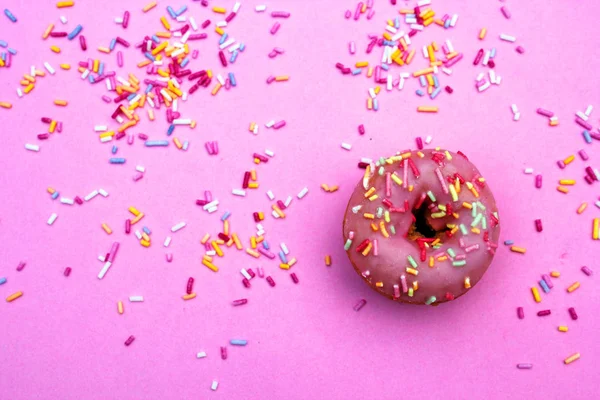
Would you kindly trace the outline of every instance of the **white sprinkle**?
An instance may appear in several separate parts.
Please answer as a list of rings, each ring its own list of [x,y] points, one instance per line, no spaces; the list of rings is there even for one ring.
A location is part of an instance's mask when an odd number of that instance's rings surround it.
[[[106,79],[105,81],[106,87],[108,91],[112,91],[112,88],[110,79]]]
[[[591,115],[593,108],[593,106],[592,105],[588,105],[585,112],[585,115],[589,117]]]
[[[185,22],[187,19],[187,17],[182,15],[183,16],[179,16],[175,19],[179,22]]]
[[[36,73],[36,70],[35,65],[32,65],[30,68],[30,75],[33,77],[35,77]]]
[[[101,143],[105,143],[113,140],[113,137],[111,136],[105,136],[101,138],[100,139]]]
[[[392,41],[397,41],[401,38],[406,34],[404,31],[402,31],[395,33],[392,37]]]
[[[281,248],[285,255],[288,255],[289,254],[289,250],[286,245],[286,244],[282,242],[280,245]]]
[[[265,125],[267,128],[271,128],[275,123],[275,121],[273,120],[270,121],[265,124]]]
[[[359,160],[364,163],[371,164],[373,162],[371,158],[366,158],[364,157]]]
[[[481,81],[485,76],[485,74],[486,73],[483,72],[479,73],[479,74],[476,79],[477,82]]]
[[[138,231],[140,230],[136,230],[134,233],[138,240],[141,240],[142,238],[142,234]]]
[[[183,92],[182,97],[181,97],[183,101],[187,101],[188,93],[189,92]]]
[[[558,121],[558,117],[556,116],[551,117],[549,118],[550,122],[556,122]]]
[[[241,4],[240,2],[236,2],[233,7],[232,10],[234,13],[238,13],[238,12],[240,8]]]
[[[166,91],[165,89],[161,89],[160,92],[163,96],[164,98],[170,102],[172,102],[172,98],[170,96]],[[183,49],[182,52],[183,54]],[[174,51],[173,53],[175,53]]]
[[[427,144],[430,144],[432,140],[432,137],[431,136],[427,136],[425,140],[426,145]]]
[[[84,198],[85,201],[89,201],[99,194],[100,193],[96,190],[94,190],[94,191],[90,193],[86,196]]]
[[[186,223],[184,222],[180,222],[172,227],[171,230],[172,232],[176,232],[181,229],[185,227],[186,225]]]
[[[520,118],[520,112],[516,112],[518,113],[515,113],[513,119],[514,121],[518,121]]]
[[[534,169],[529,167],[530,168],[525,168],[524,171],[525,174],[532,174],[534,171]]]
[[[39,152],[40,148],[38,145],[30,144],[25,144],[25,148],[30,151],[32,151]]]
[[[105,189],[100,188],[98,191],[98,193],[104,197],[108,197],[109,193],[104,190]]]
[[[227,26],[227,22],[225,21],[220,21],[216,23],[216,26],[219,27],[225,27]]]
[[[275,153],[274,155],[274,152],[268,149],[264,149],[266,150],[264,151],[266,155],[268,155],[270,157],[274,157]]]
[[[129,102],[130,105],[135,103],[141,99],[141,94],[138,94],[132,98]]]
[[[189,21],[193,30],[196,31],[197,31],[198,27],[194,17],[191,17],[190,16]]]
[[[247,269],[242,268],[240,271],[240,272],[246,279],[251,280],[252,278],[248,273],[246,270]]]
[[[429,58],[427,46],[423,46],[422,50],[424,58],[428,59]]]
[[[258,5],[255,7],[255,11],[258,12],[264,12],[266,9],[266,5]]]
[[[257,230],[265,231],[264,230],[264,228],[262,224],[258,223],[256,225]]]
[[[351,150],[352,146],[353,145],[344,142],[342,144],[341,142],[341,147],[346,150]]]
[[[169,236],[168,235],[165,239],[165,240],[163,244],[164,247],[169,247],[172,238]]]
[[[417,19],[414,17],[410,17],[407,15],[405,19],[405,22],[408,24],[412,24],[417,23]]]
[[[172,123],[175,125],[191,125],[192,121],[191,119],[174,119]]]
[[[223,77],[219,74],[217,76],[217,80],[222,86],[225,85],[225,81]]]
[[[235,39],[233,38],[229,38],[229,39],[224,42],[224,43],[219,46],[221,48],[219,49],[224,49],[228,47],[234,43],[235,41]]]
[[[352,209],[352,212],[355,214],[359,213],[357,212],[363,207],[360,205],[356,206],[355,205]]]
[[[206,251],[205,254],[209,256],[214,256],[216,255],[216,251],[214,250],[209,250],[211,251]]]
[[[577,116],[583,120],[586,121],[588,120],[588,116],[584,113],[580,111],[577,111],[576,116]]]
[[[145,167],[144,167],[140,165],[136,166],[136,171],[144,173],[145,171]]]
[[[258,125],[255,125],[253,130],[252,133],[256,135],[258,134]]]
[[[411,40],[408,34],[407,33],[404,37],[404,39],[407,45],[410,45],[411,44]]]
[[[144,297],[140,295],[136,295],[132,296],[129,296],[129,301],[132,302],[142,302],[144,301]]]
[[[197,357],[198,359],[207,357],[207,356],[206,352],[202,351],[197,353]]]
[[[275,197],[274,196],[271,190],[268,190],[267,193],[266,193],[270,200],[274,200]]]
[[[241,43],[236,43],[236,44],[232,46],[227,50],[231,53],[235,52],[237,50],[241,47]]]
[[[233,195],[244,197],[246,196],[246,191],[241,189],[233,189],[232,192]]]
[[[74,200],[72,199],[61,197],[60,202],[63,204],[72,205],[74,204]]]
[[[494,83],[496,82],[496,75],[494,70],[493,69],[489,71],[489,75],[490,79],[491,82]]]
[[[108,127],[105,125],[95,125],[94,127],[94,131],[97,132],[103,132],[108,130]]]
[[[403,89],[405,82],[405,80],[401,75],[399,81],[398,85],[398,89],[401,90]]]
[[[510,35],[504,34],[500,34],[500,39],[504,41],[513,42],[515,42],[516,41],[516,37]]]
[[[308,188],[307,187],[303,188],[297,195],[298,199],[302,199],[308,192]]]
[[[483,63],[481,63],[485,66],[487,66],[488,63],[491,55],[491,53],[488,49],[488,51],[486,51],[483,59]]]
[[[291,196],[288,196],[285,202],[284,201],[284,205],[286,206],[287,209],[291,203],[293,199]]]
[[[420,7],[427,5],[430,5],[431,4],[431,0],[420,0],[422,1],[418,1],[417,4]]]
[[[56,213],[52,213],[47,222],[48,225],[52,225],[54,223],[58,216]]]
[[[454,14],[451,19],[450,26],[454,27],[456,24],[458,19],[458,15],[456,14]]]
[[[23,93],[21,89],[19,88],[17,88],[17,93],[19,97],[22,97],[23,95]]]
[[[213,213],[217,211],[219,209],[217,208],[219,207],[216,206],[212,207],[208,209],[207,210],[208,213]]]
[[[517,105],[516,104],[512,104],[511,107],[511,111],[512,109],[513,114],[515,114],[519,112],[518,109]]]
[[[497,76],[496,79],[496,85],[500,85],[502,78],[501,76]]]
[[[110,261],[106,261],[99,273],[98,275],[98,279],[103,279],[103,278],[108,271],[111,266],[112,263]]]
[[[393,86],[392,87],[393,83],[392,76],[393,75],[389,74],[387,76],[387,87],[386,87],[388,91],[391,91]]]
[[[218,381],[214,380],[213,379],[211,386],[211,390],[216,391],[218,387]]]
[[[281,218],[280,217],[273,209],[272,213],[273,217],[277,219]]]
[[[59,18],[62,23],[65,24],[68,22],[67,18],[64,16],[60,16],[60,18]]]
[[[44,66],[48,72],[52,75],[56,74],[54,69],[48,62],[44,62]]]
[[[386,25],[385,30],[386,30],[391,33],[395,33],[397,32],[396,28],[393,27],[389,25]]]
[[[176,57],[184,53],[185,51],[185,49],[183,48],[179,48],[181,49],[176,50],[171,53],[171,56]],[[165,89],[161,90],[161,93],[163,93],[169,95],[163,90]],[[170,97],[169,98],[170,100]]]
[[[442,73],[443,71],[446,75],[450,75],[452,74],[452,70],[448,68],[442,67]]]
[[[371,98],[376,98],[376,94],[373,88],[370,88],[368,91],[369,94]]]
[[[484,84],[478,87],[478,91],[481,92],[482,92],[489,88],[491,85],[489,81],[486,81]]]
[[[454,52],[454,49],[452,44],[448,38],[445,42],[448,50],[449,52],[450,53]]]
[[[105,256],[106,255],[99,255],[98,258],[99,261],[104,262],[106,261]]]
[[[122,24],[123,22],[123,18],[121,17],[115,17],[114,22],[117,24]]]

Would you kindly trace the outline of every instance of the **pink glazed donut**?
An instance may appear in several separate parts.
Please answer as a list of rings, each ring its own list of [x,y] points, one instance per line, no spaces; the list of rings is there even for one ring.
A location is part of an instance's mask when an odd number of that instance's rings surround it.
[[[347,254],[354,268],[373,289],[385,296],[403,303],[434,305],[452,300],[462,295],[479,282],[493,259],[500,231],[498,211],[491,190],[474,165],[462,154],[437,149],[400,153],[367,166],[364,176],[355,189],[349,201],[343,223],[343,232]]]

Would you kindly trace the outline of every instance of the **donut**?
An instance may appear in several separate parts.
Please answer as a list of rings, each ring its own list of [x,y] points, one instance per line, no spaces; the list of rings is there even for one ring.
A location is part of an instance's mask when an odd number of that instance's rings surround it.
[[[350,197],[343,221],[344,246],[352,266],[368,285],[384,296],[402,303],[435,305],[455,299],[463,295],[479,282],[493,260],[500,232],[498,209],[489,186],[476,168],[463,153],[437,149],[428,149],[419,151],[406,151],[367,165],[363,176]]]

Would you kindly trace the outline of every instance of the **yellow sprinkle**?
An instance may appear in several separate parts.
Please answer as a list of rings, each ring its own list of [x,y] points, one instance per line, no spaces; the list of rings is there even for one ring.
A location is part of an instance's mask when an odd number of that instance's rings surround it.
[[[367,198],[372,195],[375,191],[376,190],[375,187],[371,187],[364,195],[365,198]]]
[[[216,7],[216,6],[212,8],[213,12],[222,14],[226,13],[226,9],[222,7]]]
[[[511,245],[510,250],[517,253],[525,254],[526,250],[526,248],[516,246],[512,246]]]
[[[429,264],[428,264],[430,268],[431,266],[431,269],[434,265],[434,258],[435,257],[431,256],[429,258]]]
[[[378,195],[374,194],[376,195],[373,195],[369,197],[369,201],[373,201],[377,199],[378,197]]]
[[[580,283],[578,282],[576,282],[567,288],[567,292],[570,293],[571,293],[580,287]]]
[[[141,240],[140,243],[143,247],[148,247],[152,244],[149,241],[145,240]]]
[[[209,261],[208,261],[205,259],[203,259],[201,263],[210,269],[215,272],[218,272],[218,267],[214,265]]]
[[[417,276],[418,274],[418,270],[408,267],[406,267],[406,272],[412,275]]]
[[[391,177],[392,179],[397,185],[402,186],[403,182],[398,175],[397,176],[395,172],[391,174]]]
[[[240,240],[239,239],[236,233],[233,233],[232,236],[232,238],[236,247],[238,250],[242,250],[243,248],[243,247]]]
[[[538,289],[536,287],[532,287],[531,290],[532,293],[535,301],[536,303],[540,303],[541,302],[541,298]]]
[[[56,3],[57,8],[73,7],[72,6],[74,5],[74,1],[60,1]]]
[[[436,106],[420,106],[416,108],[418,112],[431,113],[437,113],[438,111],[438,107]]]
[[[32,84],[29,85],[22,91],[27,94],[28,93],[32,90],[34,89],[34,85]],[[10,106],[10,103],[4,103],[3,101],[3,104],[9,104]],[[3,106],[5,108],[9,108],[11,107],[7,107]]]
[[[390,236],[385,227],[384,221],[381,221],[380,224],[380,230],[383,236],[387,238],[391,237]]]
[[[212,241],[211,244],[213,248],[219,257],[223,257],[224,253],[223,252],[219,246],[217,242],[218,241]]]
[[[50,47],[51,51],[52,51],[58,54],[59,53],[61,52],[61,49],[57,46],[54,45]]]
[[[103,223],[102,225],[102,229],[108,234],[112,234],[112,230],[111,229],[107,224]]]
[[[131,206],[128,209],[128,211],[134,215],[134,216],[138,216],[140,213],[135,207]]]
[[[361,62],[356,62],[355,66],[358,68],[367,67],[369,63],[367,62],[369,61],[359,61]]]
[[[185,300],[190,300],[195,298],[196,297],[196,293],[190,293],[192,294],[187,294],[182,296],[182,299]]]
[[[559,184],[564,185],[575,185],[576,181],[572,179],[561,179],[560,181],[559,179]]]
[[[330,255],[326,255],[325,258],[325,262],[326,266],[331,266],[332,262],[331,260],[331,256]]]
[[[368,243],[367,247],[362,251],[362,255],[365,256],[367,256],[371,250],[372,248],[372,243]]]
[[[566,326],[559,326],[558,329],[560,332],[566,332],[568,331],[568,327]]]
[[[593,228],[592,237],[594,240],[598,240],[600,236],[599,227],[600,229],[600,218],[594,218],[593,221]]]
[[[474,228],[471,229],[471,233],[472,232],[476,234],[480,234],[480,229],[474,227]]]
[[[569,156],[562,161],[566,164],[565,165],[571,164],[570,163],[575,160],[575,156],[573,155],[571,155]]]
[[[23,295],[23,293],[22,291],[18,291],[18,292],[12,294],[7,297],[6,300],[7,302],[11,302],[17,299]]]
[[[289,270],[290,266],[288,265],[290,264],[280,263],[279,267],[282,269],[287,270]]]
[[[579,359],[580,357],[580,353],[575,353],[564,360],[564,363],[568,365],[569,364]]]
[[[118,312],[119,314],[123,314],[124,312],[124,306],[122,301],[118,301]]]
[[[488,30],[484,27],[485,28],[481,28],[480,32],[478,38],[479,36],[479,40],[483,40],[485,38],[487,31]]]
[[[555,278],[561,277],[560,276],[560,272],[556,271],[551,271],[550,275]]]
[[[253,236],[250,238],[251,246],[252,249],[256,249],[257,247],[256,238]]]
[[[224,30],[220,27],[216,27],[215,30],[215,32],[222,36],[224,34]]]
[[[166,30],[170,31],[171,28],[169,23],[166,18],[167,17],[162,16],[160,19],[160,20],[162,24]]]
[[[150,3],[143,7],[143,12],[146,12],[150,10],[156,6],[157,5],[156,1],[154,1]]]

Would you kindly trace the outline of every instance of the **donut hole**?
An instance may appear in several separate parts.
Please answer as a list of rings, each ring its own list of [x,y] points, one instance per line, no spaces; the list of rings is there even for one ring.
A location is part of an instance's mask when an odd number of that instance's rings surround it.
[[[414,217],[414,221],[411,226],[409,230],[408,239],[415,240],[419,238],[426,238],[431,239],[441,237],[447,229],[446,227],[440,230],[436,230],[428,221],[428,216],[432,213],[426,203],[422,203],[421,207],[412,209],[412,213]]]

